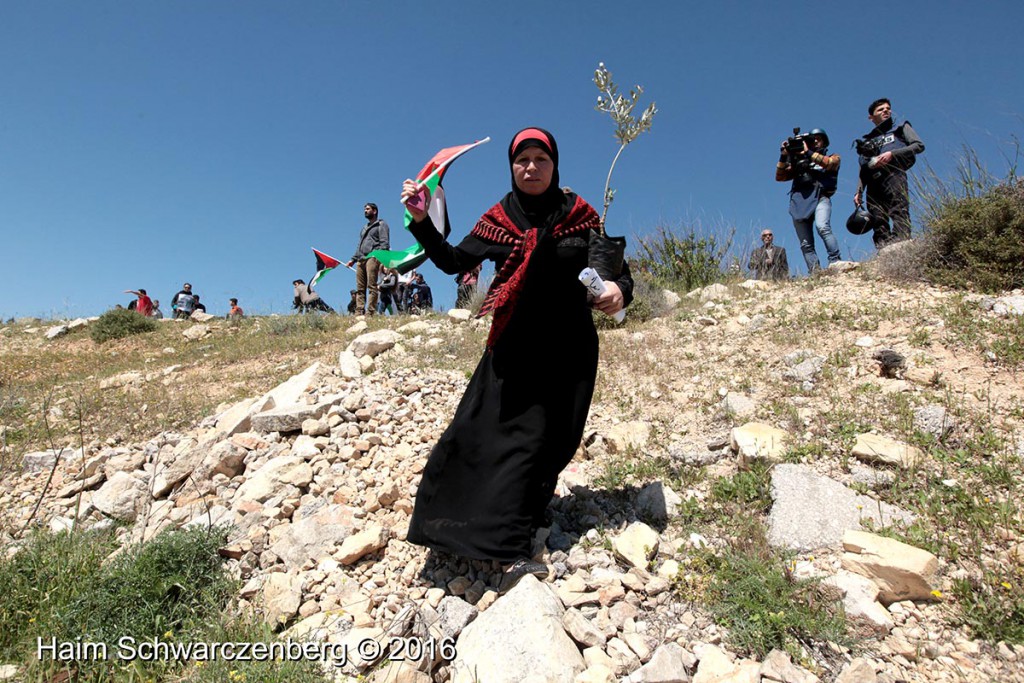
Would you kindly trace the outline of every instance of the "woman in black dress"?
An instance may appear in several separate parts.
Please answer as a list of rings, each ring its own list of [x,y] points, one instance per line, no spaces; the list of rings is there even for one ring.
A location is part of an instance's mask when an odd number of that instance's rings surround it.
[[[559,187],[557,145],[552,135],[543,129],[526,128],[513,138],[508,151],[513,190],[482,216],[469,235],[457,247],[446,243],[424,210],[409,208],[414,220],[409,229],[438,268],[449,275],[471,270],[486,259],[494,262],[496,275],[479,314],[494,313],[486,349],[450,424],[431,453],[422,476],[408,533],[408,541],[477,560],[495,560],[508,565],[500,590],[504,592],[527,572],[546,577],[547,568],[530,558],[533,533],[543,524],[545,509],[554,492],[559,472],[568,464],[580,443],[594,389],[598,358],[598,337],[591,317],[591,306],[611,315],[630,303],[633,283],[627,269],[615,278],[603,272],[607,292],[592,302],[577,276],[588,264],[589,241],[597,234],[599,216],[587,202]],[[406,180],[401,198],[404,204],[420,190],[415,182]]]

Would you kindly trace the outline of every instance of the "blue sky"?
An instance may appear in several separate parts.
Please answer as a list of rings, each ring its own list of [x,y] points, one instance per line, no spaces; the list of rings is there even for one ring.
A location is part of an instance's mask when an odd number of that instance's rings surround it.
[[[660,109],[651,131],[625,150],[612,181],[619,194],[609,213],[609,231],[634,237],[662,224],[698,221],[709,231],[735,225],[741,248],[748,250],[762,227],[771,226],[795,265],[802,261],[787,210],[786,184],[773,182],[779,143],[794,126],[825,128],[844,161],[832,220],[845,258],[871,255],[870,238],[850,236],[843,228],[857,179],[850,141],[870,129],[865,106],[880,95],[892,98],[896,118],[911,120],[926,144],[926,160],[942,175],[952,174],[960,145],[970,143],[995,172],[1005,172],[1009,139],[1024,130],[1024,90],[1019,72],[1019,31],[1024,22],[1024,2],[938,3],[533,2],[322,2],[208,1],[70,2],[7,0],[0,13],[0,306],[0,317],[93,315],[132,298],[121,290],[144,287],[168,309],[170,298],[187,279],[214,313],[223,314],[232,295],[251,313],[287,312],[293,279],[313,274],[312,246],[346,261],[356,244],[364,202],[375,201],[392,227],[393,248],[412,244],[401,228],[400,182],[415,173],[437,149],[490,136],[494,141],[459,160],[445,179],[455,240],[510,187],[505,149],[513,132],[528,124],[551,129],[560,144],[562,181],[599,207],[607,167],[616,151],[610,119],[594,110],[593,68],[604,60],[621,86],[641,83]],[[343,305],[354,274],[338,269],[318,288],[329,304]],[[428,266],[424,271],[442,305],[454,302],[453,279]]]

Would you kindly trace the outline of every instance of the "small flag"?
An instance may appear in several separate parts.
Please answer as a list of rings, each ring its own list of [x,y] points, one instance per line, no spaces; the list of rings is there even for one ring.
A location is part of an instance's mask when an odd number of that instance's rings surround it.
[[[450,231],[444,191],[441,183],[448,168],[458,157],[478,146],[490,141],[489,137],[474,143],[442,149],[426,164],[416,177],[416,181],[430,192],[431,199],[428,213],[434,225],[443,236],[447,237]],[[367,255],[378,260],[385,266],[396,269],[403,274],[422,264],[427,258],[420,243],[414,243],[410,248],[398,251],[376,250]],[[406,230],[413,221],[411,214],[407,209],[404,216],[404,225]]]
[[[313,248],[312,250],[315,255],[317,272],[310,281],[308,286],[311,288],[327,273],[342,263],[328,255]]]

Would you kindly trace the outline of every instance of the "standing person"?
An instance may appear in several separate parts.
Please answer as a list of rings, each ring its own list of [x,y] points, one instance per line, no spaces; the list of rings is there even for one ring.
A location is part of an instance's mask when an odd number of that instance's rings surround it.
[[[135,290],[125,290],[125,293],[133,294],[137,296],[136,303],[134,310],[138,313],[146,317],[151,317],[153,312],[153,302],[147,294],[145,289],[141,289]]]
[[[399,275],[396,289],[397,305],[400,312],[407,312],[409,307],[410,292],[410,288],[418,272],[414,269]]]
[[[853,201],[858,208],[862,205],[861,193],[866,189],[867,208],[873,220],[874,228],[873,240],[876,248],[881,248],[892,242],[910,239],[912,231],[909,209],[909,196],[907,172],[915,163],[917,155],[923,153],[925,146],[908,120],[895,128],[889,99],[882,98],[872,102],[868,109],[869,119],[875,126],[864,138],[856,141],[860,167],[859,184]]]
[[[417,273],[410,287],[411,297],[410,311],[419,314],[429,312],[433,307],[432,293],[431,289],[425,281],[423,274]]]
[[[175,294],[171,301],[172,306],[173,316],[176,319],[188,319],[195,308],[196,297],[192,292],[192,285],[187,282],[182,285],[182,290]]]
[[[476,267],[469,271],[461,273],[456,277],[457,287],[456,308],[468,308],[471,304],[472,299],[475,293],[482,265],[479,263]]]
[[[164,314],[160,308],[160,301],[153,299],[153,310],[151,316],[156,319],[164,319]]]
[[[789,278],[789,267],[786,253],[784,248],[773,245],[773,232],[769,229],[764,229],[761,234],[762,246],[754,250],[751,255],[748,267],[753,273],[756,280],[783,280]]]
[[[368,223],[362,228],[356,252],[346,265],[351,269],[355,263],[357,296],[356,305],[358,314],[366,313],[372,316],[376,311],[379,295],[378,282],[378,271],[381,264],[374,258],[367,258],[368,254],[375,250],[390,250],[388,223],[378,218],[378,210],[375,203],[367,203],[364,207],[364,216]],[[368,301],[365,293],[369,291]]]
[[[508,563],[499,590],[505,592],[527,573],[546,577],[547,567],[531,559],[532,539],[555,489],[559,472],[568,464],[580,442],[594,389],[598,362],[598,339],[586,290],[577,277],[588,264],[589,240],[598,230],[600,217],[583,199],[559,189],[557,144],[550,132],[529,127],[516,134],[507,150],[513,189],[483,215],[467,237],[453,248],[436,230],[426,211],[408,207],[414,221],[409,229],[438,268],[450,275],[471,270],[485,259],[495,262],[496,273],[480,313],[494,313],[486,348],[450,424],[433,449],[424,470],[407,536],[410,542],[466,557]],[[615,281],[605,272],[607,292],[592,303],[599,310],[612,315],[631,301],[633,283],[627,268]],[[403,203],[420,191],[415,181],[405,180],[402,193]]]
[[[238,304],[238,298],[229,298],[229,311],[225,318],[230,319],[235,318],[235,319],[244,317],[244,311]]]
[[[785,140],[781,146],[781,155],[776,170],[776,180],[780,182],[791,181],[789,210],[809,274],[819,270],[820,266],[814,243],[814,229],[818,233],[825,247],[830,264],[841,260],[838,242],[831,229],[831,198],[837,190],[840,155],[828,155],[829,138],[824,130],[817,128],[809,132],[810,145],[804,139],[796,149]]]
[[[393,315],[395,311],[392,307],[395,300],[398,280],[398,271],[381,265],[379,286],[380,298],[380,302],[378,308],[378,312],[382,313],[387,312]]]

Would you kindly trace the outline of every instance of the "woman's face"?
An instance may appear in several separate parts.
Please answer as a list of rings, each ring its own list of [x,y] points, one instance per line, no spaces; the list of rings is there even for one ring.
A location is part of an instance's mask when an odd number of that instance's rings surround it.
[[[530,195],[541,195],[550,187],[554,166],[553,160],[543,149],[536,147],[528,147],[522,151],[515,157],[512,167],[515,184],[520,191]]]

